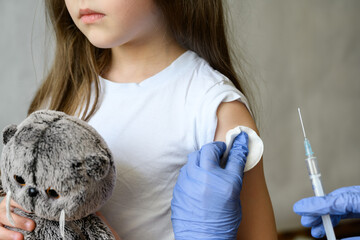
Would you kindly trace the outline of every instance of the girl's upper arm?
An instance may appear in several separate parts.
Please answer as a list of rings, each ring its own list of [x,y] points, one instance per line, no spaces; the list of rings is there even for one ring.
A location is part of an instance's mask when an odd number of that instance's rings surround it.
[[[257,240],[260,239],[277,239],[277,235],[273,210],[266,184],[263,169],[263,159],[252,169],[244,174],[243,185],[240,196],[242,208],[242,220],[238,232],[237,239]],[[234,102],[221,103],[217,111],[218,122],[214,141],[224,141],[227,131],[235,127],[240,125],[249,127],[258,132],[257,128],[246,106],[242,103],[238,101],[232,101]]]

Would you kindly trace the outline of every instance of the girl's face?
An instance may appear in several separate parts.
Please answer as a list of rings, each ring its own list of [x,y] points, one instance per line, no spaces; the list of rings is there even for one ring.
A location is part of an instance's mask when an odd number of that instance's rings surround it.
[[[71,17],[76,25],[80,30],[89,40],[93,45],[99,48],[110,48],[122,45],[128,43],[133,43],[140,42],[149,38],[153,34],[162,28],[163,23],[161,18],[161,14],[153,0],[65,0],[65,3]]]

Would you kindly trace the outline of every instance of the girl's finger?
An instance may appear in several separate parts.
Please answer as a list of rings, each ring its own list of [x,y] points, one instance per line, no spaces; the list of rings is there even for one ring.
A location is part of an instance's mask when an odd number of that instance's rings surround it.
[[[26,212],[30,213],[29,212],[22,208],[24,207],[21,206],[13,200],[11,198],[10,200],[10,207],[13,208],[17,208],[25,212]],[[0,205],[0,207],[5,208],[6,204],[6,202],[7,196],[5,196],[1,202]]]
[[[12,231],[2,226],[0,226],[0,239],[3,240],[23,240],[24,238],[22,234],[18,232]]]
[[[6,211],[3,207],[0,211],[1,211],[0,216],[0,223],[4,225],[18,228],[24,230],[28,231],[32,231],[34,230],[36,225],[34,221],[31,219],[24,217],[18,215],[12,212],[10,213],[15,222],[15,226],[12,225],[9,221],[6,216]],[[0,239],[2,239],[1,237]]]
[[[10,206],[14,208],[17,208],[25,212],[29,213],[29,212],[22,208],[24,207],[21,206],[13,200],[11,198],[10,202]]]

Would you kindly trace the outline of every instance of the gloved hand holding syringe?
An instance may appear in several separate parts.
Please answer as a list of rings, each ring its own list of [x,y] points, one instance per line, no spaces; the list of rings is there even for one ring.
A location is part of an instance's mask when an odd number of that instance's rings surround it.
[[[309,141],[306,137],[304,126],[301,115],[300,109],[298,108],[299,115],[305,140],[304,141],[304,145],[307,158],[305,159],[306,161],[308,171],[309,175],[315,195],[316,196],[323,196],[325,195],[323,189],[320,177],[321,177],[321,175],[317,165],[317,160],[313,152]],[[322,220],[326,234],[328,240],[336,240],[336,238],[334,232],[332,223],[330,217],[330,215],[324,215],[323,217],[322,215]]]

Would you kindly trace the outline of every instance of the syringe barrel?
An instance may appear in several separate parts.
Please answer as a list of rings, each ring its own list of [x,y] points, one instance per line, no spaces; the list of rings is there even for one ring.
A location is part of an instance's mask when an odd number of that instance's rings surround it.
[[[310,177],[314,193],[315,193],[315,196],[323,196],[325,195],[324,192],[321,181],[321,175],[319,174],[317,175],[310,175]]]
[[[315,195],[316,196],[320,197],[325,195],[324,192],[321,181],[321,175],[318,170],[316,165],[313,172],[317,172],[317,174],[310,174],[311,171],[309,170],[309,175]],[[336,240],[335,234],[334,232],[332,223],[329,215],[323,215],[322,218],[323,224],[327,238],[329,240]],[[308,170],[313,168],[309,167],[310,166],[315,166],[313,164],[317,165],[316,160],[314,156],[315,160],[310,158],[310,161],[306,161],[311,163],[313,163],[308,165]]]
[[[324,192],[322,187],[321,178],[320,180],[321,175],[319,169],[318,170],[317,160],[315,156],[312,155],[305,159],[306,161],[309,177],[310,177],[315,196],[324,196]]]
[[[317,161],[316,157],[312,156],[309,156],[309,157],[305,159],[307,166],[308,172],[310,176],[313,175],[319,175],[320,173],[319,169],[318,168]]]

